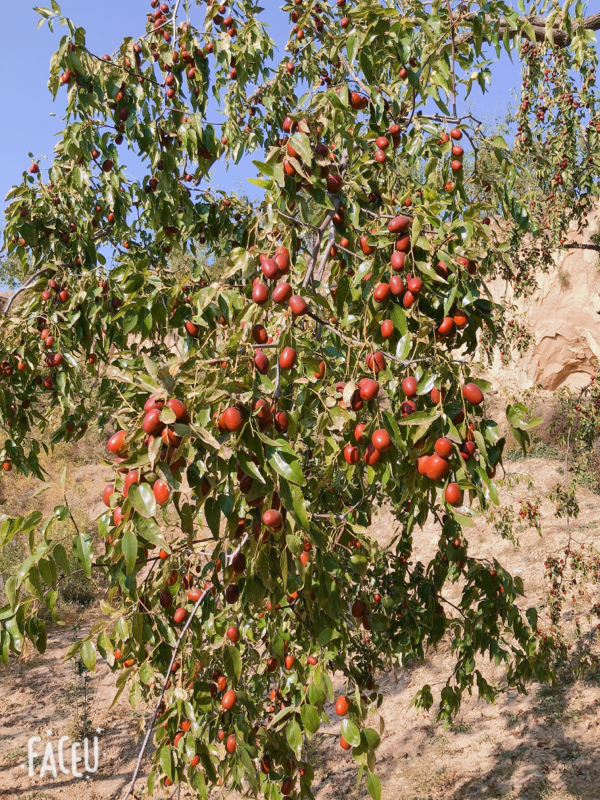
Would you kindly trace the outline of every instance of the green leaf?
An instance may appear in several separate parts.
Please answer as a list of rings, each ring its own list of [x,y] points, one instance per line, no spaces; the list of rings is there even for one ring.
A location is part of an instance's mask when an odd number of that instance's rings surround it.
[[[165,550],[166,552],[170,553],[170,548],[163,535],[160,531],[156,522],[153,518],[147,519],[138,516],[134,518],[134,526],[137,534],[147,542]]]
[[[373,800],[381,800],[381,786],[379,778],[373,773],[368,773],[366,778],[366,782],[367,788]]]
[[[303,739],[300,725],[293,719],[286,727],[286,737],[288,744],[295,754],[298,760],[301,756]]]
[[[401,336],[397,344],[396,349],[395,355],[401,359],[405,359],[408,355],[411,349],[412,345],[412,336],[409,330]]]
[[[312,151],[308,134],[298,132],[293,134],[290,140],[290,145],[297,151],[305,165],[310,165],[312,160]]]
[[[139,675],[142,682],[146,685],[148,685],[152,683],[154,679],[154,671],[150,662],[151,661],[144,661],[140,668]]]
[[[330,628],[326,628],[321,630],[317,638],[318,643],[322,646],[325,646],[334,639],[340,637],[340,633]]]
[[[361,554],[353,553],[350,559],[350,565],[354,572],[355,572],[363,578],[366,574],[368,566],[367,558]]]
[[[348,61],[352,64],[356,55],[358,44],[357,38],[355,34],[351,34],[347,39],[346,44],[346,48]]]
[[[529,430],[542,424],[544,418],[537,417],[527,421],[528,409],[522,403],[515,403],[507,407],[506,412],[507,419],[513,428],[517,428],[524,431]]]
[[[138,544],[136,535],[132,530],[126,530],[123,536],[121,545],[126,564],[126,570],[127,574],[131,574],[134,570],[137,557]]]
[[[318,711],[313,705],[307,704],[302,707],[301,716],[302,722],[306,731],[311,735],[317,732],[320,726],[320,719]]]
[[[272,181],[267,179],[253,178],[247,178],[248,182],[255,186],[259,188],[267,189],[272,186]]]
[[[156,513],[156,503],[152,489],[146,483],[135,483],[130,486],[128,493],[128,499],[135,510],[144,518],[148,519],[154,517]]]
[[[426,430],[442,413],[438,411],[436,412],[416,412],[405,418],[397,420],[397,424],[400,426],[423,425]]]
[[[236,682],[240,680],[242,667],[242,662],[239,650],[233,646],[225,646],[223,654],[225,669],[229,677]]]
[[[264,175],[269,178],[273,177],[274,169],[272,165],[267,163],[256,161],[258,160],[253,160],[252,162],[255,167]]]
[[[101,656],[106,659],[109,653],[112,653],[112,645],[106,631],[102,631],[98,637],[97,642],[97,649]]]
[[[56,563],[65,575],[69,575],[71,571],[66,551],[62,544],[59,543],[54,546],[53,551],[53,556]]]
[[[10,606],[13,611],[16,607],[18,600],[17,583],[17,579],[16,575],[11,575],[6,581],[4,589],[9,601]]]
[[[270,723],[268,727],[274,727],[283,719],[293,713],[295,713],[295,708],[291,706],[289,707],[285,707],[278,712],[273,718]]]
[[[42,16],[42,17],[47,19],[52,17],[53,15],[53,10],[42,7],[34,7],[33,10],[35,11]]]
[[[34,555],[30,556],[21,563],[18,570],[16,574],[16,582],[17,589],[22,584],[36,560]]]
[[[173,773],[172,770],[172,762],[170,748],[169,746],[163,746],[160,751],[159,762],[163,772],[172,780]]]
[[[341,734],[348,743],[354,747],[359,747],[361,738],[360,735],[360,731],[356,724],[347,718],[342,720],[341,727]]]
[[[219,536],[220,518],[221,511],[217,499],[209,496],[204,506],[204,511],[206,522],[216,540]]]
[[[81,659],[86,667],[90,671],[95,671],[96,659],[96,651],[94,643],[91,639],[88,639],[83,642],[80,652]]]
[[[306,485],[306,480],[302,472],[297,456],[286,443],[284,446],[276,447],[270,445],[266,445],[265,450],[268,463],[277,473],[292,483],[302,486]]]
[[[407,324],[406,315],[404,311],[399,304],[393,304],[390,315],[395,327],[403,337],[407,332]],[[403,358],[405,356],[399,356]]]
[[[526,454],[528,447],[530,443],[530,438],[527,432],[519,429],[511,427],[511,431],[521,448],[523,453]]]
[[[211,434],[203,427],[194,427],[194,430],[205,445],[215,450],[219,450],[221,446],[216,438]]]
[[[260,471],[248,455],[247,453],[240,449],[237,453],[237,457],[240,463],[241,468],[245,474],[265,485],[265,480]]]
[[[309,686],[308,696],[309,702],[317,707],[321,707],[325,703],[326,695],[323,689],[315,683],[314,683]]]
[[[280,493],[285,507],[300,527],[305,531],[309,531],[310,527],[310,523],[307,505],[301,489],[292,483],[282,480],[280,483]]]
[[[73,541],[74,550],[75,554],[87,577],[91,577],[91,567],[93,556],[93,545],[92,536],[85,534],[81,534]]]

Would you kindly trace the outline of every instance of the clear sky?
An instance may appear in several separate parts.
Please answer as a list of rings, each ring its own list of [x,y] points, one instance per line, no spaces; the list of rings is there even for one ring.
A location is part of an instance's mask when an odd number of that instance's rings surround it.
[[[60,92],[55,103],[46,87],[50,59],[66,29],[57,24],[53,35],[46,26],[37,30],[38,13],[34,12],[32,0],[19,0],[12,3],[2,3],[4,80],[0,84],[0,202],[4,208],[4,196],[11,186],[21,181],[22,172],[31,164],[27,153],[32,152],[36,158],[46,156],[51,158],[56,134],[61,128],[64,92]],[[100,55],[114,50],[125,35],[137,36],[145,30],[145,15],[151,8],[148,0],[59,0],[62,12],[87,30],[87,43],[92,51]],[[477,118],[490,122],[503,118],[519,83],[519,68],[503,55],[501,63],[493,72],[493,87],[485,95],[473,93],[467,105]],[[246,181],[257,173],[248,158],[245,163],[226,171],[223,166],[216,166],[213,183],[223,189],[239,189],[241,184],[251,197],[258,191]],[[287,14],[279,10],[279,0],[264,0],[263,18],[271,25],[270,35],[282,48],[285,44],[290,26]],[[194,6],[193,12],[201,16],[202,11]],[[50,1],[39,0],[40,4],[50,6]]]

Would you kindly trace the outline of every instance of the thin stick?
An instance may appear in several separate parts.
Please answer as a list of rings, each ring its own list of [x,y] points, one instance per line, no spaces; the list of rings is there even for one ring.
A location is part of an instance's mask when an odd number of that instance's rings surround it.
[[[212,585],[205,589],[196,603],[183,628],[173,652],[172,656],[160,694],[156,704],[152,719],[149,725],[141,748],[138,757],[131,784],[123,800],[128,800],[132,793],[137,779],[144,753],[153,730],[158,714],[159,708],[166,690],[167,684],[170,679],[173,665],[176,659],[177,654],[185,636],[200,606],[204,599],[212,590]]]
[[[277,209],[275,210],[279,215],[292,221],[298,224],[316,231],[320,230],[319,226],[316,226],[310,223],[305,222],[297,218],[287,214]]]
[[[281,371],[280,362],[278,357],[276,357],[276,374],[275,389],[273,397],[274,404],[278,399],[280,395],[280,387]]]
[[[339,60],[344,66],[347,71],[358,85],[365,93],[372,103],[371,91],[369,87],[363,82],[355,71],[354,71],[347,58],[340,52],[338,55]]]
[[[200,606],[207,595],[212,592],[213,587],[211,583],[202,593],[189,616],[176,644],[173,650],[171,661],[168,668],[161,692],[155,706],[153,716],[140,750],[130,786],[122,800],[127,800],[132,795],[139,772],[144,754],[154,727],[158,713],[159,708],[165,693],[167,685],[172,672],[172,668],[179,650],[187,632]],[[240,544],[232,554],[226,557],[226,564],[229,565],[233,559],[239,552],[248,539],[248,534],[245,534]]]

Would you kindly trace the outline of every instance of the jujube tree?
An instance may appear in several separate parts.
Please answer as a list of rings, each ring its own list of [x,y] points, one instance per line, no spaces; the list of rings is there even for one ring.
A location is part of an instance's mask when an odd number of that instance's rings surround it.
[[[600,150],[593,29],[600,27],[598,15],[585,18],[583,3],[514,9],[499,0],[310,3],[297,0],[282,7],[292,26],[285,56],[279,65],[255,2],[152,3],[145,23],[109,56],[90,53],[83,30],[62,17],[67,30],[51,63],[50,90],[66,102],[65,127],[49,168],[35,159],[8,196],[4,246],[26,269],[27,281],[4,309],[1,342],[0,414],[3,468],[43,477],[40,436],[50,432],[52,443],[78,441],[93,421],[105,429],[114,478],[104,491],[97,537],[75,528],[69,542],[55,535],[55,521],[69,519],[69,506],[58,506],[52,519],[2,517],[0,546],[28,533],[32,553],[5,585],[9,603],[0,613],[3,658],[19,653],[25,636],[44,652],[47,610],[55,616],[58,585],[68,573],[71,546],[85,573],[98,570],[109,582],[100,624],[71,650],[92,670],[99,652],[134,706],[145,700],[154,714],[139,726],[157,744],[148,786],[188,782],[203,796],[215,782],[269,798],[313,796],[305,746],[326,719],[325,705],[334,701],[342,748],[352,751],[374,799],[382,791],[373,769],[380,736],[378,669],[423,655],[447,637],[455,665],[439,699],[439,717],[449,720],[467,690],[492,701],[497,690],[478,669],[484,655],[506,665],[506,684],[523,692],[529,678],[549,678],[552,637],[539,641],[535,609],[524,614],[514,603],[524,586],[496,561],[469,556],[466,528],[499,497],[493,480],[506,442],[488,413],[477,354],[481,333],[497,341],[497,307],[485,283],[499,273],[519,283],[528,279],[522,263],[548,264],[574,221],[582,230],[597,193]],[[472,113],[460,110],[469,94],[489,89],[495,51],[521,58],[525,75],[515,144],[485,130]],[[261,200],[253,201],[210,188],[211,167],[219,160],[235,164],[255,151]],[[413,559],[413,543],[427,519],[439,526],[439,548],[428,564]],[[385,504],[396,523],[385,548],[368,534],[372,515]],[[522,405],[507,407],[508,426],[524,448],[533,424]],[[421,708],[435,703],[429,686],[415,698]],[[60,8],[37,9],[51,26]]]

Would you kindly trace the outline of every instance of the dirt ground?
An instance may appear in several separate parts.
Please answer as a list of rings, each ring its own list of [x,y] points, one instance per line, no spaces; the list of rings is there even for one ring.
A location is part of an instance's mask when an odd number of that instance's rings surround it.
[[[378,771],[382,784],[382,797],[388,800],[600,800],[600,669],[586,680],[564,678],[553,687],[532,685],[528,696],[504,695],[492,706],[467,696],[459,718],[449,731],[435,721],[435,714],[421,715],[409,706],[415,691],[426,683],[439,690],[450,673],[451,656],[446,643],[424,663],[381,675],[379,681],[385,698],[380,711],[386,723],[378,758]],[[28,800],[116,800],[124,795],[138,752],[133,740],[138,718],[123,698],[109,711],[114,692],[112,675],[102,662],[88,681],[75,673],[73,664],[63,660],[68,646],[90,628],[94,621],[90,611],[74,610],[66,626],[51,628],[46,654],[0,669],[0,797]],[[501,538],[482,522],[466,532],[472,554],[493,556],[524,580],[527,594],[522,607],[537,605],[544,614],[543,563],[546,554],[562,551],[567,540],[566,523],[554,517],[552,504],[542,501],[542,537],[531,527],[519,533],[520,548]],[[60,736],[78,739],[86,695],[92,733],[99,737],[99,771],[78,780],[67,774],[39,776],[41,758],[36,761],[36,774],[30,778],[27,767],[27,741],[34,734],[42,738],[36,749],[41,755],[48,740],[54,743],[54,753]],[[357,767],[332,737],[320,735],[337,731],[335,724],[315,737],[310,756],[316,771],[315,800],[340,800],[368,797],[364,782],[356,786]],[[526,490],[525,478],[503,491],[502,505],[533,495],[544,497],[562,477],[560,461],[532,458],[508,463],[507,470],[514,480],[517,475],[530,476],[535,488]],[[581,513],[571,526],[574,543],[600,547],[600,496],[581,490],[580,499]],[[105,477],[89,466],[80,466],[74,477],[80,504],[92,491],[100,495]],[[427,526],[419,537],[417,557],[426,558],[436,548],[437,532]],[[383,544],[391,535],[391,519],[383,513],[373,527],[373,533]],[[566,603],[564,616],[567,621],[578,612],[574,603]],[[589,636],[599,620],[582,621]],[[144,781],[140,779],[136,798],[145,798]],[[593,633],[595,651],[599,652],[598,640]],[[154,797],[169,797],[159,790]],[[193,796],[182,790],[181,798]]]

